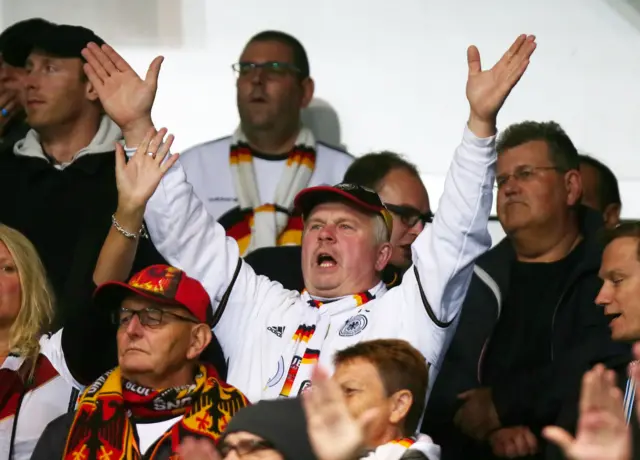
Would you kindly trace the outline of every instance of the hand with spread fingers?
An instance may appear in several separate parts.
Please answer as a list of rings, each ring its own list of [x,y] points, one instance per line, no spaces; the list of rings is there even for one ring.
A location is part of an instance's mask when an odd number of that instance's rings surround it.
[[[128,145],[137,145],[147,131],[152,126],[151,117],[151,111],[157,90],[158,78],[163,59],[160,55],[154,59],[148,69],[145,79],[141,79],[133,69],[113,48],[106,44],[101,47],[94,43],[89,43],[86,48],[82,50],[82,55],[87,62],[84,66],[84,70],[89,80],[94,87],[107,114],[122,130]]]
[[[130,159],[126,162],[124,149],[120,144],[116,144],[116,181],[118,192],[118,210],[142,211],[158,186],[162,177],[178,159],[178,154],[169,154],[170,149],[174,137],[170,134],[163,143],[167,130],[163,128],[156,133],[154,128],[150,128],[134,154]],[[168,153],[170,157],[165,159]]]
[[[366,429],[378,412],[376,408],[365,411],[356,421],[351,415],[346,404],[342,391],[336,382],[331,380],[328,375],[322,368],[315,367],[312,378],[312,387],[302,395],[307,422],[307,428],[311,444],[319,460],[351,460],[360,458],[360,454],[364,451],[365,443]]]
[[[181,444],[178,450],[179,458],[186,460],[222,460],[221,456],[217,451],[212,442],[206,439],[196,439],[188,436]]]
[[[497,63],[491,69],[483,71],[481,66],[480,55],[476,46],[468,47],[467,56],[469,73],[466,88],[466,93],[470,106],[469,128],[479,137],[488,137],[494,135],[497,115],[509,94],[518,82],[528,67],[530,57],[536,48],[535,36],[531,35],[520,35]]]
[[[543,432],[544,437],[558,446],[569,460],[630,460],[632,451],[630,430],[626,423],[623,407],[622,393],[615,383],[615,376],[613,372],[605,369],[603,365],[599,364],[583,376],[579,407],[579,416],[575,438],[563,429],[559,427],[546,427]]]

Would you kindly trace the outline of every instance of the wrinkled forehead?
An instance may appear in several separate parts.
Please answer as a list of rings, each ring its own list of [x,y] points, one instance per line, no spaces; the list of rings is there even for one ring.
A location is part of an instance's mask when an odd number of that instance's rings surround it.
[[[310,221],[331,221],[341,219],[349,219],[363,221],[369,220],[373,214],[364,211],[349,202],[336,199],[335,201],[331,201],[318,204],[311,209],[307,216],[303,216],[305,224]]]
[[[527,166],[550,166],[551,158],[548,146],[546,142],[541,140],[533,140],[517,146],[506,149],[498,154],[497,161],[497,169],[498,173],[503,172],[510,172],[518,167]]]

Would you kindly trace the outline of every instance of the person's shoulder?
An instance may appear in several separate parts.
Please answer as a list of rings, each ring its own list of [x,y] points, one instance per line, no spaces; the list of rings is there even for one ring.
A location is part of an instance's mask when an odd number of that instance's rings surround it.
[[[53,420],[47,425],[39,439],[30,459],[34,460],[43,460],[53,458],[61,458],[64,452],[67,438],[75,417],[75,413],[72,412],[64,414]]]
[[[232,137],[230,136],[225,136],[215,139],[199,143],[183,151],[180,155],[181,161],[187,158],[192,158],[201,155],[214,155],[223,153],[228,156]]]
[[[323,141],[316,141],[316,149],[318,154],[329,154],[333,155],[347,159],[355,160],[355,157],[351,154],[343,147],[330,144]]]

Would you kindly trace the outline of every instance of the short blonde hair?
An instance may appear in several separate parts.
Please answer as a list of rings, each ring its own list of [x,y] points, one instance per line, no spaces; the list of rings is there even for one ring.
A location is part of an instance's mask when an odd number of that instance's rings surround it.
[[[9,351],[31,361],[33,367],[40,351],[39,340],[43,333],[47,332],[53,320],[54,312],[54,299],[44,266],[34,246],[21,232],[0,223],[0,242],[6,246],[16,267],[20,283],[21,297],[19,313],[9,331]]]

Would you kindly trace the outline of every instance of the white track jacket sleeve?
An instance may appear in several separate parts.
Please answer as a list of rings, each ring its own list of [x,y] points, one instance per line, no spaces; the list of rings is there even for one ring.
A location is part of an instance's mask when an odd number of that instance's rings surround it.
[[[225,229],[208,213],[188,182],[182,165],[179,160],[165,175],[148,204],[144,216],[151,239],[159,252],[170,264],[185,271],[189,276],[199,280],[210,296],[214,313],[214,330],[227,358],[233,362],[235,353],[241,348],[245,337],[255,335],[259,324],[263,323],[265,315],[269,315],[273,305],[288,306],[295,308],[295,300],[300,296],[297,292],[284,289],[281,285],[255,273],[253,269],[240,258],[238,245],[234,239],[226,236]],[[279,308],[279,314],[285,314],[288,308]],[[235,277],[232,289],[225,295]]]
[[[433,223],[429,223],[412,245],[412,257],[414,264],[405,274],[400,285],[392,289],[380,299],[385,315],[385,321],[394,321],[398,330],[396,337],[405,339],[418,348],[431,366],[430,379],[432,383],[457,325],[457,320],[471,280],[475,259],[491,247],[491,239],[487,227],[492,204],[495,175],[495,137],[479,139],[466,127],[462,142],[456,150],[445,183],[444,190],[438,205]]]

